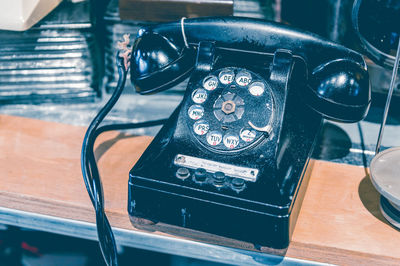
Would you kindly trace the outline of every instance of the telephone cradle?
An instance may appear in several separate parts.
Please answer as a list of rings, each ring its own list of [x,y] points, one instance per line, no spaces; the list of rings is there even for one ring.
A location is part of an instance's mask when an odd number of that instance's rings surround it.
[[[132,223],[138,227],[152,228],[163,231],[166,227],[175,233],[196,238],[212,239],[214,235],[227,240],[219,244],[233,245],[229,239],[250,243],[252,248],[260,250],[264,247],[279,250],[283,250],[288,247],[308,182],[312,153],[324,118],[345,122],[357,122],[366,116],[370,103],[370,90],[366,64],[360,54],[312,34],[274,23],[254,19],[227,17],[211,17],[185,20],[157,25],[140,30],[133,48],[131,67],[131,78],[138,92],[143,94],[152,93],[167,89],[188,77],[189,81],[182,101],[130,172],[128,208]]]

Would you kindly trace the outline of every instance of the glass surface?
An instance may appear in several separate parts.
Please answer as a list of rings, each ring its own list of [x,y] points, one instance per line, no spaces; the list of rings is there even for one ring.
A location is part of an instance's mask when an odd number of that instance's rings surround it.
[[[363,0],[358,14],[359,26],[359,30],[362,36],[370,43],[379,50],[394,57],[395,55],[400,34],[400,0],[391,1],[389,0],[384,1],[372,0]]]
[[[371,180],[376,189],[386,198],[396,205],[400,206],[400,184],[399,171],[400,147],[388,149],[376,155],[372,161],[370,167],[371,176]]]
[[[362,43],[368,54],[376,63],[385,65],[386,66],[392,66],[396,52],[400,34],[400,0],[359,0],[355,2],[353,10],[353,21],[355,28],[358,33]]]

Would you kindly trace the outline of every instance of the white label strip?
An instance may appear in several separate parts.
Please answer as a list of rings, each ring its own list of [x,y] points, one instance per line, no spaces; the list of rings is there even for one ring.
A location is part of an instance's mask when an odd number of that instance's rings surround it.
[[[178,166],[190,168],[192,169],[203,168],[208,172],[213,173],[218,172],[222,172],[228,176],[239,178],[249,181],[254,182],[256,181],[259,170],[254,168],[242,167],[224,163],[217,162],[200,158],[180,154],[176,155],[174,160],[174,164]]]

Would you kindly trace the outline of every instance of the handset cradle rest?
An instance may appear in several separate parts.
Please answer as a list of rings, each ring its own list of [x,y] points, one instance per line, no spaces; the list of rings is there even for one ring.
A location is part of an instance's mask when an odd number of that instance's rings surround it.
[[[203,42],[199,42],[197,52],[195,67],[195,71],[198,72],[203,72],[207,73],[211,71],[213,66],[215,62],[215,43],[213,42],[201,41]]]

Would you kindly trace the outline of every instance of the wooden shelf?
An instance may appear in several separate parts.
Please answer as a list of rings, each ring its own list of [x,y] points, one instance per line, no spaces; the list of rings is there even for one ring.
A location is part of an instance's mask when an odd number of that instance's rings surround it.
[[[291,243],[286,253],[288,257],[345,265],[363,264],[378,265],[400,265],[400,232],[389,225],[384,219],[379,209],[379,196],[370,181],[367,168],[321,161],[316,160]],[[94,213],[82,179],[80,167],[80,153],[82,141],[86,128],[12,116],[0,115],[0,207],[93,223]],[[128,172],[153,138],[146,136],[133,136],[117,132],[109,132],[100,136],[96,144],[95,154],[97,158],[105,192],[106,209],[113,227],[137,231],[131,224],[126,210],[127,206]],[[155,232],[151,234],[168,235],[164,233]]]

